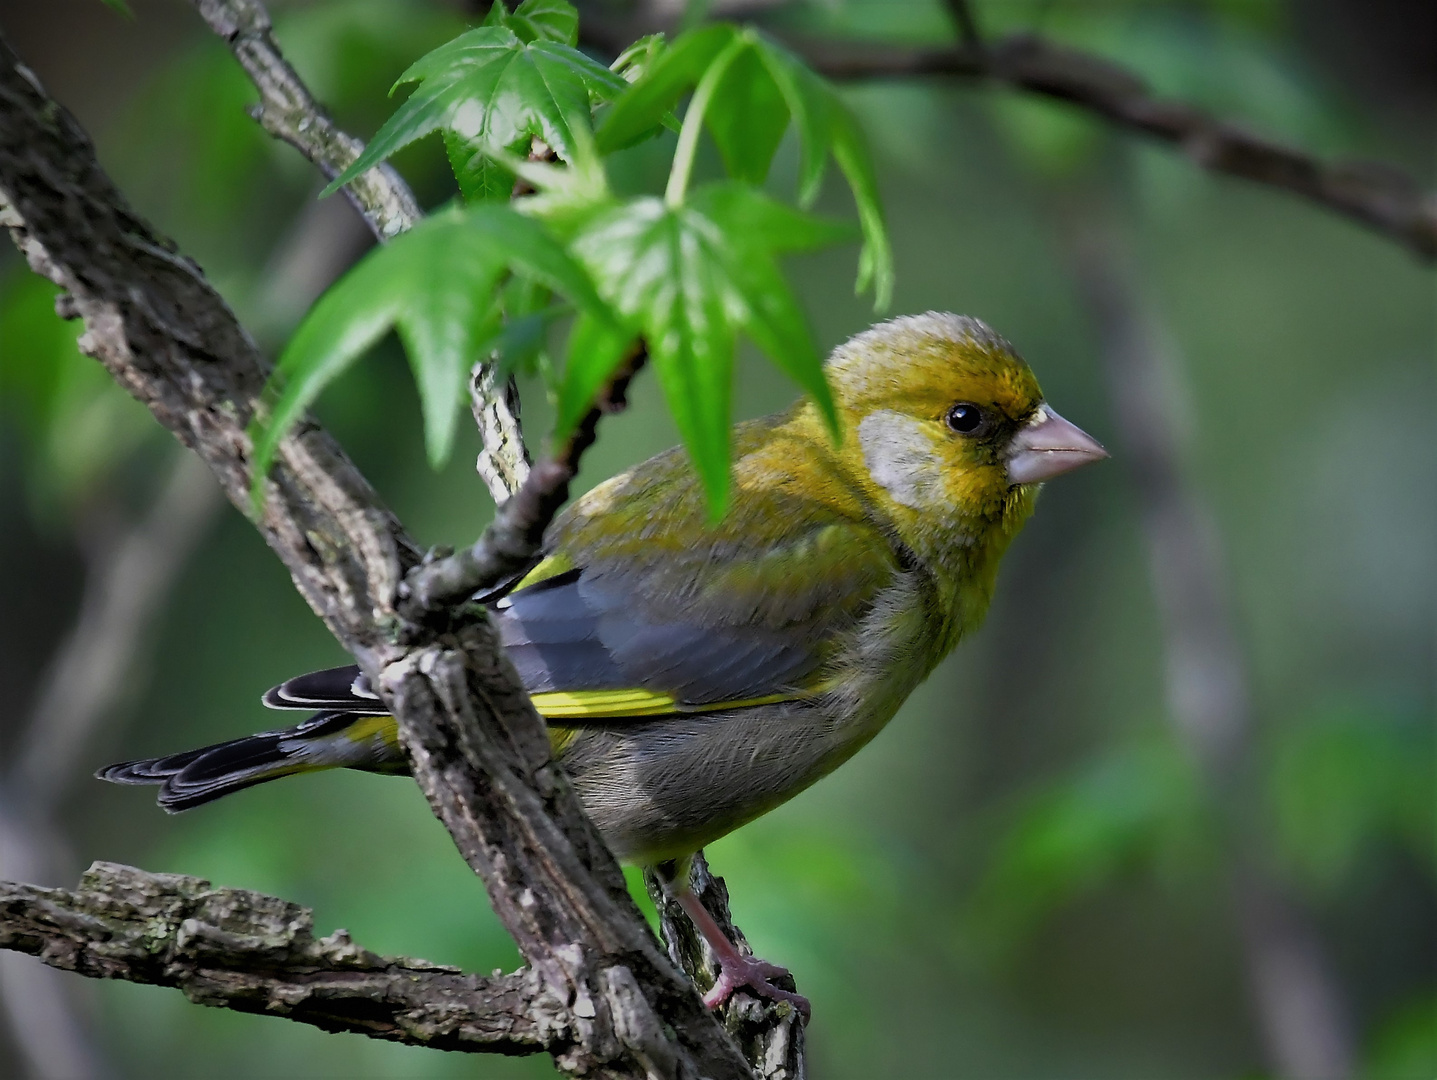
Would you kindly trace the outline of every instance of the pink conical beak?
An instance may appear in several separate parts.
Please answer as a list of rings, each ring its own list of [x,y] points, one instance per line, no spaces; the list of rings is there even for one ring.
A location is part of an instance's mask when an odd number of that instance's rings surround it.
[[[1010,442],[1007,457],[1007,475],[1011,485],[1038,483],[1073,470],[1085,464],[1109,457],[1102,444],[1043,404],[1032,419],[1019,430]]]

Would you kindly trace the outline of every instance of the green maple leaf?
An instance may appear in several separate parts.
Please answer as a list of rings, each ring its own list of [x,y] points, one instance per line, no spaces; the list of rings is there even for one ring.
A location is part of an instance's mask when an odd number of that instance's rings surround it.
[[[796,129],[800,144],[799,203],[808,207],[817,196],[830,155],[843,173],[853,194],[863,236],[857,288],[874,287],[876,308],[885,308],[891,298],[893,279],[892,255],[878,195],[876,178],[861,128],[835,88],[787,50],[754,29],[716,23],[682,34],[646,66],[641,77],[614,102],[597,134],[598,149],[605,154],[640,141],[656,128],[684,95],[708,79],[714,82],[703,101],[703,118],[731,177],[757,184],[767,177],[776,149],[790,121]]]
[[[712,516],[721,516],[727,501],[733,352],[739,334],[746,335],[813,398],[835,433],[839,422],[819,357],[799,306],[775,261],[778,254],[815,248],[850,235],[849,229],[784,206],[746,185],[728,183],[699,188],[677,206],[657,197],[636,198],[594,215],[570,246],[624,324],[623,331],[583,325],[576,327],[559,396],[558,429],[569,430],[626,353],[627,341],[642,333],[671,411],[707,491]]]
[[[484,154],[485,147],[496,147],[524,156],[532,139],[539,138],[566,162],[574,155],[578,131],[589,131],[593,104],[613,99],[627,87],[625,80],[574,48],[578,16],[561,0],[528,0],[511,15],[496,3],[485,25],[464,33],[429,53],[406,70],[395,86],[416,82],[418,87],[376,134],[360,156],[325,189],[330,193],[417,139],[443,130],[447,151],[466,200],[509,196],[513,176]]]
[[[426,445],[431,462],[441,464],[450,454],[469,369],[502,331],[500,280],[512,272],[563,295],[600,328],[613,327],[613,317],[581,266],[538,223],[500,204],[439,212],[369,254],[318,300],[285,348],[266,393],[267,412],[252,422],[254,492],[257,501],[278,443],[322,389],[348,369],[391,328],[398,330],[417,383],[425,420]]]

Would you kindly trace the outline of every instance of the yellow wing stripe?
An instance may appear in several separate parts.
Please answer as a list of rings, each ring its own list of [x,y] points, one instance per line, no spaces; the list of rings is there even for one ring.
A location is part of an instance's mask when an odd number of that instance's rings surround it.
[[[537,711],[546,718],[555,719],[659,715],[676,711],[676,701],[672,695],[638,689],[563,692],[559,691],[534,693],[531,697]]]
[[[361,717],[344,729],[342,734],[351,741],[357,743],[364,742],[376,737],[380,738],[390,748],[397,749],[399,745],[397,725],[393,717],[389,715]]]
[[[556,721],[586,719],[651,716],[711,712],[787,701],[803,695],[778,693],[754,698],[697,705],[679,703],[671,694],[638,689],[542,692],[530,695],[536,710],[547,719]]]
[[[671,694],[634,688],[612,690],[564,691],[539,692],[531,695],[532,702],[541,716],[554,721],[655,716],[712,712],[781,702],[811,695],[813,690],[802,693],[779,693],[747,699],[700,705],[680,704]],[[544,558],[514,587],[516,592],[573,569],[573,561],[566,553],[558,552]]]
[[[517,592],[575,568],[572,559],[565,553],[559,552],[545,557],[516,584],[513,591]]]
[[[797,699],[810,694],[773,694],[754,698],[703,705],[681,705],[670,695],[634,689],[609,691],[553,692],[533,694],[532,699],[538,712],[551,722],[549,736],[552,753],[560,755],[578,735],[581,728],[563,726],[563,719],[574,720],[700,713],[762,705]],[[341,734],[356,744],[377,738],[396,752],[399,747],[397,724],[391,715],[360,717]],[[292,772],[311,771],[317,766],[311,765],[285,767],[268,775],[276,777]],[[407,765],[400,759],[394,771],[407,772]]]
[[[541,692],[530,696],[539,714],[561,727],[564,720],[573,720],[703,713],[770,704],[806,697],[807,693],[791,694],[778,693],[760,697],[698,705],[680,703],[671,695],[638,689],[563,692]],[[342,731],[342,736],[355,744],[377,738],[393,749],[399,745],[396,721],[391,715],[361,716]]]

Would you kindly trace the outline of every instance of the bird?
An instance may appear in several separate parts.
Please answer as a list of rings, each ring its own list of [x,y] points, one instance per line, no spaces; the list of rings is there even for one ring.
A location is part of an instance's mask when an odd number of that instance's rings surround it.
[[[740,988],[809,1011],[806,999],[777,985],[785,969],[738,951],[689,888],[689,859],[704,846],[783,803],[846,761],[885,726],[908,696],[982,619],[990,604],[1002,555],[1033,511],[1041,483],[1108,455],[1099,443],[1048,406],[1031,369],[1010,344],[978,319],[932,311],[879,323],[836,348],[824,366],[840,422],[837,436],[812,398],[732,429],[731,501],[725,516],[713,522],[702,483],[683,449],[674,447],[596,486],[555,516],[532,568],[513,584],[480,597],[549,734],[552,750],[607,845],[621,861],[653,867],[711,947],[720,971],[703,1001],[715,1008]],[[408,774],[396,723],[358,666],[300,674],[264,693],[265,706],[314,712],[300,724],[182,753],[107,766],[95,775],[121,784],[158,784],[160,807],[175,813],[276,777],[336,767]]]

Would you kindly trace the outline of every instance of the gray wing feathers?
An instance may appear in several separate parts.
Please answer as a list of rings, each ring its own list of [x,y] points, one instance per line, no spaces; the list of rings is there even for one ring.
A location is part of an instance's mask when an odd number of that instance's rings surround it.
[[[819,662],[801,634],[783,635],[755,628],[716,629],[678,621],[645,619],[642,607],[618,589],[599,586],[580,574],[567,574],[510,595],[495,611],[503,642],[530,692],[642,688],[671,694],[681,702],[696,705],[761,696],[786,689],[814,670]]]
[[[491,606],[502,643],[529,693],[640,688],[673,695],[681,704],[704,705],[761,697],[791,688],[818,667],[819,659],[802,632],[783,634],[759,628],[713,628],[677,621],[645,619],[643,609],[618,588],[595,584],[574,571],[512,593]],[[270,708],[336,710],[377,715],[387,711],[356,665],[307,673],[267,691],[263,700]]]

